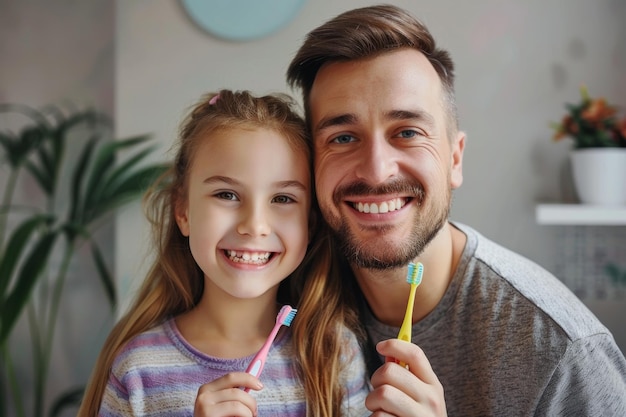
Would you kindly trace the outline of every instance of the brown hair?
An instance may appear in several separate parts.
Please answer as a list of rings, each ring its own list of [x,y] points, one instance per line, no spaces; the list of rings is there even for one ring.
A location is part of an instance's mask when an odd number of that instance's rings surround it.
[[[309,98],[311,89],[318,71],[326,63],[349,61],[367,58],[402,48],[409,48],[417,50],[424,54],[439,75],[444,91],[444,107],[448,116],[449,134],[456,132],[458,126],[454,90],[454,64],[448,52],[437,47],[434,39],[426,26],[406,11],[394,5],[379,5],[350,10],[340,14],[308,33],[303,44],[289,65],[287,72],[287,80],[290,86],[302,89],[305,111],[309,117]]]
[[[297,151],[305,153],[312,168],[312,152],[304,122],[295,109],[295,103],[289,96],[278,94],[256,97],[245,91],[235,92],[223,90],[217,94],[207,94],[189,113],[180,130],[177,155],[173,166],[149,191],[144,199],[146,214],[152,226],[155,255],[154,262],[131,307],[114,327],[106,341],[95,366],[78,415],[82,417],[91,417],[97,415],[114,358],[121,348],[133,337],[161,323],[167,319],[192,309],[201,298],[203,290],[203,273],[189,251],[188,238],[182,235],[175,220],[174,208],[187,189],[187,181],[195,149],[212,132],[224,129],[267,127],[284,136]],[[323,417],[339,416],[343,390],[338,376],[341,368],[342,325],[346,323],[354,327],[355,318],[341,302],[342,284],[334,270],[329,236],[313,195],[310,222],[310,241],[306,256],[301,264],[279,287],[279,301],[297,306],[298,314],[292,325],[297,367],[304,384],[307,401],[307,415]]]

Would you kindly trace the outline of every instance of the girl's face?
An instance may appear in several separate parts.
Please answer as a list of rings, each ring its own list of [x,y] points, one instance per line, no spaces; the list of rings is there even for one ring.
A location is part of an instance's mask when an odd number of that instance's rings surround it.
[[[305,254],[308,242],[308,216],[311,204],[310,175],[307,159],[303,152],[294,151],[285,138],[272,129],[235,129],[212,133],[194,153],[189,175],[187,195],[176,210],[177,223],[183,235],[188,236],[192,255],[204,273],[207,287],[220,290],[236,298],[256,298],[272,290],[298,266]]]

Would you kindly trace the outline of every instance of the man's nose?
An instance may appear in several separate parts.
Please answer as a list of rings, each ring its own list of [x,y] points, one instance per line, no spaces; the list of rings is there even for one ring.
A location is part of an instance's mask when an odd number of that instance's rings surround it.
[[[371,138],[365,142],[358,156],[358,161],[355,172],[356,176],[370,184],[374,185],[383,183],[398,175],[398,165],[396,159],[397,151],[383,136],[377,136]]]

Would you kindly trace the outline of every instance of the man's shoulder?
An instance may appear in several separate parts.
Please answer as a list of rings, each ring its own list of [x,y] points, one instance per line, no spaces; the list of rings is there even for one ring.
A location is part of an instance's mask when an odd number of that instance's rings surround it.
[[[469,286],[483,288],[485,296],[491,297],[495,307],[501,312],[510,312],[530,324],[541,325],[545,331],[545,326],[554,327],[555,331],[561,331],[572,341],[599,333],[608,333],[608,331],[578,297],[553,274],[535,262],[492,241],[466,226],[462,229],[468,236],[468,247],[463,262],[465,268],[464,279]]]

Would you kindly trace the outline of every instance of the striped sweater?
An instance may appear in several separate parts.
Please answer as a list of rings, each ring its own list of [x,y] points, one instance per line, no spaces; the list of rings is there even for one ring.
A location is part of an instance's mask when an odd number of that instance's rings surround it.
[[[254,355],[235,359],[224,359],[209,356],[197,350],[184,339],[177,328],[173,318],[163,324],[137,336],[130,341],[115,359],[98,415],[103,417],[122,416],[193,416],[195,400],[199,386],[234,371],[244,371]],[[257,400],[259,416],[278,416],[293,417],[306,415],[306,406],[303,386],[296,373],[293,359],[294,355],[289,328],[284,328],[272,345],[260,379],[265,387],[259,391],[249,391]],[[348,339],[349,364],[342,385],[346,387],[343,407],[345,415],[354,416],[370,415],[364,404],[369,389],[364,362],[357,340],[352,333],[346,332]]]

